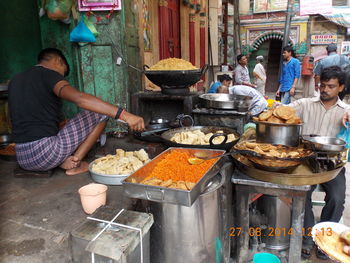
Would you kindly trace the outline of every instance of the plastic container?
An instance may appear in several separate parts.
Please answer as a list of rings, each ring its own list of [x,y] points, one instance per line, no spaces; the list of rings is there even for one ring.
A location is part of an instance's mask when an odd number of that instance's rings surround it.
[[[257,253],[259,254],[255,254],[253,258],[253,263],[279,263],[281,262],[278,257],[272,254],[268,253]]]
[[[88,214],[92,214],[98,208],[106,204],[106,196],[108,187],[106,185],[93,183],[84,186],[80,188],[78,192],[79,192],[82,206],[84,211]]]

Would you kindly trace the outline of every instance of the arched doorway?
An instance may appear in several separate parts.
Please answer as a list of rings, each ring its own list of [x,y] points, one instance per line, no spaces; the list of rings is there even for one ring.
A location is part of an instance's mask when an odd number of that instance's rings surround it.
[[[253,44],[254,51],[251,53],[249,61],[249,70],[252,74],[256,61],[256,57],[260,55],[264,56],[264,66],[266,70],[267,76],[267,80],[265,88],[265,91],[269,93],[273,93],[277,91],[279,84],[278,76],[279,70],[279,66],[283,41],[283,34],[275,32],[273,33],[267,33],[257,39]],[[290,40],[289,42],[291,45],[292,43]]]

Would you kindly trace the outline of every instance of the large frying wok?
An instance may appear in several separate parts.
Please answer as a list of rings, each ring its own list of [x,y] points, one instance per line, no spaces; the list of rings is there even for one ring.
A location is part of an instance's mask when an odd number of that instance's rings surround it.
[[[150,67],[144,64],[144,73],[149,80],[156,85],[162,88],[186,88],[198,82],[203,74],[207,71],[209,65],[204,65],[201,69],[195,70],[172,70],[166,71],[150,70],[146,70]]]
[[[162,139],[164,144],[170,147],[177,147],[198,148],[223,149],[229,151],[238,141],[241,135],[233,129],[227,127],[207,126],[193,126],[191,127],[184,127],[173,129],[168,130],[161,134]],[[206,134],[211,133],[215,134],[210,138],[210,145],[195,145],[177,143],[170,140],[177,133],[189,131],[193,131],[196,130],[200,130]],[[223,136],[222,133],[218,134],[217,131],[223,131],[225,135],[224,141],[220,144],[213,144],[212,142],[215,137]],[[236,138],[235,140],[229,143],[226,143],[228,133],[229,134],[234,134]]]

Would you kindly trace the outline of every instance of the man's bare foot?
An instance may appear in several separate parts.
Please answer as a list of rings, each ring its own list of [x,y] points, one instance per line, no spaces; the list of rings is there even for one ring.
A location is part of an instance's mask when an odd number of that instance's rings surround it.
[[[75,168],[79,166],[80,164],[80,159],[79,161],[78,157],[74,156],[70,156],[59,166],[63,169],[67,170]]]
[[[82,161],[81,163],[80,161],[80,166],[76,167],[77,168],[67,169],[66,171],[66,175],[75,175],[87,172],[88,170],[88,166],[90,165],[86,162]]]

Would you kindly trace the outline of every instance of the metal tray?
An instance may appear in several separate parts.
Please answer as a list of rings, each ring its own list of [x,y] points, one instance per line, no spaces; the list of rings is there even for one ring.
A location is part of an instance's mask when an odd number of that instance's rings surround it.
[[[233,158],[236,165],[238,169],[247,175],[258,180],[278,184],[295,186],[308,185],[312,185],[324,183],[329,181],[335,178],[339,173],[341,169],[345,166],[345,162],[337,168],[333,170],[317,173],[313,173],[307,165],[301,164],[291,173],[274,172],[261,170],[254,167],[251,162],[244,157],[239,155],[234,155]]]
[[[123,175],[109,175],[97,173],[92,170],[92,165],[93,165],[95,161],[94,161],[90,163],[88,168],[93,180],[98,183],[100,183],[108,185],[122,185],[122,180],[128,177],[131,174]]]
[[[206,190],[212,179],[220,170],[224,162],[223,157],[216,161],[213,165],[202,177],[190,191],[164,187],[147,185],[130,182],[132,178],[139,182],[148,176],[152,171],[158,162],[162,160],[164,155],[174,150],[179,150],[188,152],[193,155],[198,152],[203,152],[210,156],[218,156],[226,152],[223,150],[202,149],[188,148],[179,148],[171,147],[157,156],[150,162],[125,179],[123,181],[124,194],[129,197],[134,198],[147,200],[164,203],[171,203],[190,207],[202,192]]]

